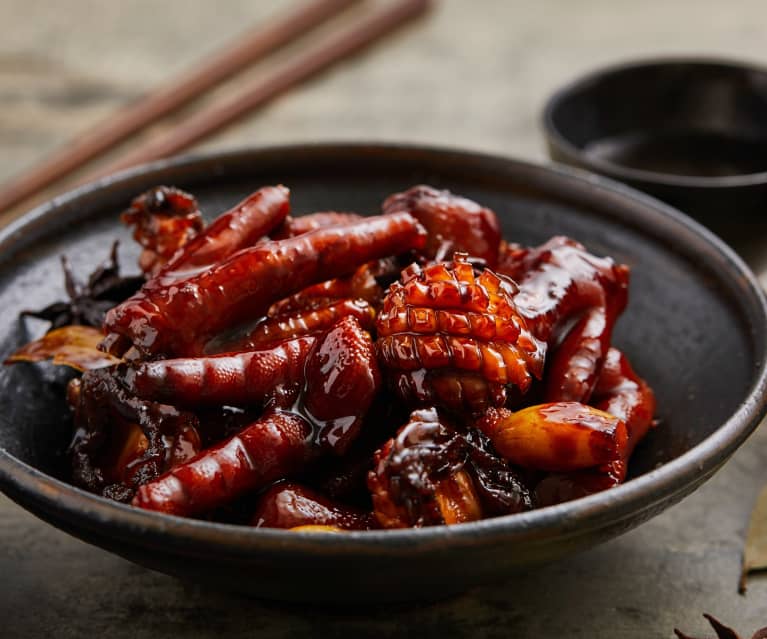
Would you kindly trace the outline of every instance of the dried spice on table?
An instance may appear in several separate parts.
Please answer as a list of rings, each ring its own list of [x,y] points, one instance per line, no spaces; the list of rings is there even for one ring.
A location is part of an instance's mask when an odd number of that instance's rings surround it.
[[[758,497],[752,512],[744,548],[742,569],[739,589],[742,594],[746,591],[748,577],[750,573],[767,570],[767,487],[764,487]]]
[[[724,625],[717,619],[711,615],[704,613],[704,617],[708,620],[710,624],[715,631],[718,639],[741,639],[740,635],[731,628]],[[750,639],[767,639],[767,626],[754,632]],[[675,628],[674,632],[679,639],[699,639],[686,634]]]
[[[66,256],[62,256],[61,260],[64,277],[65,290],[70,299],[53,303],[38,311],[28,310],[22,311],[21,315],[36,318],[50,322],[49,331],[72,325],[90,326],[100,328],[108,310],[135,292],[145,282],[142,276],[121,276],[118,255],[119,241],[114,241],[108,259],[97,267],[89,276],[85,283],[80,281],[74,274]]]

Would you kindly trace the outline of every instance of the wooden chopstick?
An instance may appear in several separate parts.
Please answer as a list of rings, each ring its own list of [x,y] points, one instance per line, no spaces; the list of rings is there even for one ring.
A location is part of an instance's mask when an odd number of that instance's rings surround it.
[[[211,59],[137,102],[122,109],[117,115],[86,132],[61,149],[54,152],[39,164],[0,187],[0,212],[5,210],[78,169],[89,161],[123,141],[131,135],[179,108],[263,57],[344,10],[359,0],[312,0],[307,4],[303,4],[290,13],[266,26],[259,26],[249,31]]]
[[[292,87],[333,64],[365,47],[407,21],[423,13],[431,4],[430,0],[398,0],[386,7],[359,19],[343,31],[329,34],[315,45],[292,58],[264,78],[254,81],[232,98],[204,109],[175,126],[163,137],[149,140],[113,163],[88,176],[87,181],[138,164],[166,157],[183,150],[224,127]]]

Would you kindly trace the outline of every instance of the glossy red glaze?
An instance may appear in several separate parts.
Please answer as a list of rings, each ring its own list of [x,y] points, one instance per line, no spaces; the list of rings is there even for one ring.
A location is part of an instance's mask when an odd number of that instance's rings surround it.
[[[155,274],[140,291],[107,315],[103,347],[127,360],[119,366],[88,374],[70,389],[79,434],[72,447],[78,483],[112,498],[132,501],[139,507],[180,515],[205,515],[264,489],[253,524],[282,527],[323,526],[339,529],[449,524],[526,510],[535,505],[527,482],[536,482],[540,503],[551,503],[607,488],[623,481],[631,451],[652,425],[654,395],[619,352],[609,349],[613,327],[627,303],[628,268],[591,254],[575,241],[559,236],[534,249],[503,244],[494,212],[468,199],[421,185],[386,199],[382,217],[363,218],[351,213],[323,212],[291,219],[286,187],[263,187],[200,232],[193,227],[197,203],[185,193],[161,188],[134,201],[134,221]],[[371,494],[376,517],[329,500],[329,493],[365,506]],[[283,482],[298,476],[327,492]],[[393,393],[382,392],[380,366]],[[548,403],[523,407],[527,395]],[[417,263],[400,271],[403,256]]]
[[[266,348],[286,340],[301,336],[312,335],[325,331],[342,318],[348,316],[354,317],[364,329],[372,328],[375,316],[375,310],[365,300],[351,299],[344,299],[306,310],[299,310],[265,318],[243,336],[232,342],[226,342],[226,350],[242,350]],[[205,349],[210,350],[210,343]]]
[[[161,271],[164,276],[172,272],[176,276],[184,276],[210,266],[230,256],[237,251],[253,245],[283,221],[290,211],[289,190],[283,186],[268,186],[260,189],[228,211],[222,214],[204,230],[184,245]]]
[[[297,471],[318,452],[305,444],[311,433],[311,426],[300,416],[289,412],[271,411],[257,421],[246,427],[238,434],[206,450],[188,462],[173,469],[156,480],[140,486],[132,503],[137,507],[182,516],[189,516],[205,512],[230,501],[238,496]]]
[[[590,469],[568,473],[556,473],[547,476],[536,485],[535,492],[537,502],[541,507],[561,503],[583,497],[615,487],[622,483],[625,478],[625,465],[621,460],[604,465],[601,469]]]
[[[373,467],[368,476],[368,486],[372,496],[375,516],[382,527],[391,528],[418,527],[443,524],[444,520],[436,495],[438,477],[445,477],[461,469],[465,460],[460,440],[450,425],[442,420],[434,408],[415,411],[392,439],[388,440],[374,455]]]
[[[172,406],[137,398],[128,393],[117,379],[115,366],[86,372],[76,383],[71,383],[68,388],[68,400],[74,412],[75,433],[70,447],[73,465],[73,478],[76,484],[91,490],[122,501],[131,497],[134,487],[156,478],[159,474],[180,463],[199,450],[200,440],[198,433],[199,421],[196,415]]]
[[[372,514],[334,501],[307,487],[293,482],[281,482],[266,490],[259,500],[251,521],[252,526],[286,529],[309,525],[332,526],[345,530],[368,530],[378,527],[375,519]]]
[[[601,371],[600,376],[592,397],[594,406],[616,416],[626,423],[628,435],[627,457],[631,455],[634,448],[654,424],[653,417],[655,413],[656,403],[654,393],[647,383],[636,374],[626,356],[616,348],[610,348]]]
[[[258,489],[271,482],[290,476],[327,451],[342,455],[353,441],[380,385],[373,345],[368,335],[353,318],[344,318],[316,341],[306,360],[304,371],[303,390],[290,408],[270,408],[262,417],[222,443],[208,449],[190,461],[141,487],[133,502],[135,506],[180,515],[194,515],[227,503],[247,492]]]
[[[487,269],[477,276],[465,255],[456,254],[452,265],[434,264],[422,269],[414,265],[403,272],[402,280],[391,285],[377,322],[379,357],[390,374],[394,386],[406,402],[420,404],[435,403],[455,409],[455,396],[444,394],[450,391],[445,379],[451,371],[456,373],[459,385],[463,386],[467,373],[476,384],[487,386],[468,393],[461,393],[461,400],[473,413],[486,409],[488,400],[499,406],[505,401],[505,385],[512,384],[526,392],[534,376],[541,377],[545,346],[528,331],[525,320],[518,313],[512,299],[516,291],[513,283]],[[441,371],[444,375],[433,377],[426,372]]]
[[[142,398],[188,406],[232,405],[237,406],[261,405],[270,397],[276,388],[302,385],[304,378],[304,363],[316,341],[315,337],[300,337],[282,343],[270,349],[236,353],[214,356],[150,361],[121,369],[121,379],[125,387],[132,393]]]
[[[598,466],[623,457],[627,446],[627,432],[625,424],[617,417],[577,402],[558,402],[531,406],[515,413],[505,408],[490,409],[474,425],[488,437],[497,451],[516,465],[531,469],[555,472],[563,472]]]
[[[549,402],[566,401],[588,402],[610,344],[613,326],[627,304],[629,271],[628,267],[615,264],[611,258],[600,258],[588,253],[582,245],[568,238],[555,237],[538,247],[527,249],[504,246],[499,270],[514,279],[519,285],[519,294],[513,299],[520,314],[524,316],[534,334],[554,348],[547,369],[545,400]],[[562,328],[570,329],[557,347]]]
[[[421,185],[413,187],[407,191],[389,196],[381,207],[386,214],[409,212],[421,222],[429,233],[429,239],[424,253],[429,260],[439,256],[450,257],[454,251],[465,252],[474,257],[482,259],[491,269],[496,267],[501,236],[499,222],[494,212],[467,198],[453,194],[446,190],[440,191],[428,186]]]
[[[357,436],[363,419],[381,386],[381,378],[373,344],[370,336],[353,317],[346,317],[330,328],[317,343],[306,361],[305,372],[307,387],[301,408],[319,427],[315,435],[315,442],[325,449],[337,454],[343,454]]]
[[[313,283],[353,272],[362,263],[422,246],[426,238],[424,230],[411,215],[403,214],[368,218],[351,225],[321,229],[293,238],[263,244],[241,251],[201,273],[186,279],[166,281],[161,277],[150,281],[134,296],[108,313],[105,322],[105,332],[124,336],[141,353],[147,355],[199,355],[208,340],[225,329],[263,316],[273,302]],[[124,341],[108,337],[107,344],[124,348]]]
[[[618,417],[627,425],[627,442],[623,454],[617,459],[607,463],[599,468],[572,473],[551,475],[540,482],[536,489],[539,502],[546,505],[567,501],[616,486],[625,480],[628,468],[628,461],[635,447],[654,425],[653,417],[656,405],[653,391],[634,371],[625,355],[615,348],[610,348],[601,371],[592,399],[596,407]]]
[[[323,211],[297,217],[289,217],[278,227],[270,235],[271,238],[276,240],[289,238],[298,236],[311,231],[331,226],[344,225],[361,220],[362,216],[349,212],[345,212]]]
[[[461,428],[451,423],[434,408],[414,411],[397,433],[374,453],[372,468],[368,475],[368,485],[372,496],[375,516],[381,525],[386,528],[462,523],[488,516],[519,512],[533,508],[530,493],[513,468],[497,454],[486,437],[472,427]]]
[[[204,223],[197,202],[193,196],[178,189],[160,186],[144,193],[133,200],[130,207],[121,214],[121,219],[127,226],[134,226],[133,238],[143,247],[139,260],[139,265],[143,272],[151,276],[158,272],[177,251],[203,229]]]
[[[290,296],[276,302],[272,305],[267,313],[268,317],[275,317],[299,311],[314,310],[342,300],[363,300],[377,308],[381,305],[384,293],[374,277],[374,271],[378,266],[377,262],[361,265],[351,276],[336,278],[312,285]]]
[[[436,370],[419,369],[415,371],[388,372],[389,383],[401,398],[409,398],[407,402],[425,405],[439,405],[457,414],[469,415],[482,412],[492,406],[503,406],[507,399],[506,386],[499,384],[489,384],[481,374],[460,372],[452,369]]]

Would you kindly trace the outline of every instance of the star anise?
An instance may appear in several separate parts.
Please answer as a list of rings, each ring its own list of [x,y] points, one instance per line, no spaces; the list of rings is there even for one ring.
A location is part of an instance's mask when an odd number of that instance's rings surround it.
[[[55,302],[38,311],[25,310],[19,315],[33,317],[52,322],[49,331],[68,325],[79,325],[100,327],[108,310],[137,291],[144,282],[144,276],[135,276],[125,277],[121,276],[118,260],[118,251],[119,241],[114,241],[108,259],[98,266],[84,284],[75,277],[66,256],[61,257],[65,288],[70,300]]]
[[[726,626],[712,616],[704,613],[704,616],[709,622],[715,631],[718,639],[741,639],[739,635],[732,629]],[[765,627],[756,631],[752,636],[751,639],[767,639],[767,627]],[[696,639],[683,633],[677,629],[673,629],[679,639]]]

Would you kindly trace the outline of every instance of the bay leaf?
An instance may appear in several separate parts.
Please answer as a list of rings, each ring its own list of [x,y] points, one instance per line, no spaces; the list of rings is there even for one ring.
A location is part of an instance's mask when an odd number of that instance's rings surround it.
[[[748,575],[753,572],[767,570],[767,487],[764,487],[759,495],[752,513],[744,547],[742,570],[740,584],[740,593],[745,592]]]
[[[4,363],[9,364],[20,362],[39,362],[52,358],[53,364],[68,366],[80,371],[90,370],[109,366],[122,361],[98,349],[98,344],[103,340],[103,333],[99,329],[86,326],[72,325],[56,329],[47,333],[41,338],[27,344],[8,357]]]

